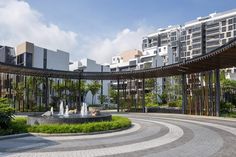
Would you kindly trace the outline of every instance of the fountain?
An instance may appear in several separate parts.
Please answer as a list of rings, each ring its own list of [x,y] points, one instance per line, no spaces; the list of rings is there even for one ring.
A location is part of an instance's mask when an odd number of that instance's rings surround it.
[[[81,116],[83,117],[88,115],[87,106],[87,104],[83,102],[82,104],[83,104],[81,108]]]
[[[42,114],[29,115],[28,117],[27,124],[31,125],[40,124],[61,124],[65,123],[68,124],[85,123],[92,122],[107,121],[111,121],[112,117],[110,114],[104,113],[98,115],[94,115],[93,113],[88,112],[87,108],[87,104],[83,102],[82,105],[80,114],[72,114],[69,110],[68,104],[67,106],[66,104],[66,108],[64,113],[64,106],[63,101],[60,102],[59,113],[57,114],[53,114],[53,107],[51,107],[50,111],[46,111],[51,113],[49,114],[43,114],[44,116],[40,115]]]
[[[59,114],[57,114],[63,116],[64,114],[64,108],[63,101],[60,102]]]
[[[64,117],[69,117],[69,111],[68,113],[69,109],[67,104],[66,107],[66,108],[65,112]]]
[[[53,107],[52,106],[50,110],[52,117],[53,115]]]

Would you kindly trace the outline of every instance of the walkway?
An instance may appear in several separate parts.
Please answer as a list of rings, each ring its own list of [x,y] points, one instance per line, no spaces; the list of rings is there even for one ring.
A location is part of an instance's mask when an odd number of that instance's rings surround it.
[[[131,114],[122,114],[122,116],[126,116],[132,119],[134,126],[130,129],[124,131],[112,133],[86,136],[57,136],[41,137],[31,136],[20,138],[4,140],[0,140],[0,156],[18,156],[27,157],[36,156],[40,157],[47,156],[58,156],[56,157],[72,156],[76,157],[81,156],[119,156],[136,157],[140,156],[157,157],[157,156],[170,157],[199,156],[204,157],[215,156],[213,157],[224,156],[236,156],[236,120],[232,120],[228,119],[190,116],[185,115],[155,114],[129,113]]]

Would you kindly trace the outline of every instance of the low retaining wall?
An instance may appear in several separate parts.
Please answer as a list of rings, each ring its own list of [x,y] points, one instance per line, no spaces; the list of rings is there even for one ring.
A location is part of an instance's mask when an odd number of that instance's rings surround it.
[[[84,116],[86,117],[79,116],[73,115],[75,116],[65,117],[60,117],[56,116],[44,117],[40,115],[29,115],[27,120],[27,124],[31,125],[40,124],[64,124],[62,123],[71,124],[82,123],[95,122],[106,121],[110,121],[112,120],[112,116],[109,114],[101,114],[103,115],[93,116]]]
[[[153,112],[158,113],[172,113],[181,114],[182,112],[182,110],[181,109],[173,108],[161,108],[157,107],[153,108],[155,107],[149,107],[151,108],[147,108],[147,112],[151,113],[155,113]],[[143,109],[141,108],[134,109],[136,108],[131,108],[130,111],[127,112],[143,112]]]

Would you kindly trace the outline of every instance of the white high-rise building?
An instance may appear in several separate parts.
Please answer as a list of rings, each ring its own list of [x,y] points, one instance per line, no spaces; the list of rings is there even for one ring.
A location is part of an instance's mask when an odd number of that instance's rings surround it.
[[[17,65],[21,65],[29,67],[41,68],[46,69],[61,70],[68,71],[69,69],[69,54],[70,53],[59,50],[55,51],[44,48],[37,46],[32,43],[28,42],[25,42],[19,45],[18,45],[16,49]]]

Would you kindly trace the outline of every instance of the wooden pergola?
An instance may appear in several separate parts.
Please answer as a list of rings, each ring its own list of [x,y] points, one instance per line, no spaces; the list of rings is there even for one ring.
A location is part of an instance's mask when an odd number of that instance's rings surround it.
[[[216,82],[216,115],[219,115],[220,91],[219,69],[229,68],[235,66],[236,66],[236,38],[235,38],[224,45],[208,53],[194,58],[189,60],[185,60],[182,62],[154,68],[139,70],[128,71],[114,72],[76,72],[55,70],[35,68],[31,68],[17,65],[12,65],[4,63],[0,63],[0,73],[14,74],[18,75],[31,76],[43,77],[52,78],[73,79],[80,80],[82,79],[87,80],[117,80],[119,85],[119,80],[126,79],[130,79],[134,78],[143,80],[147,78],[154,78],[174,76],[178,75],[182,75],[182,81],[183,97],[183,101],[182,105],[183,113],[185,113],[187,101],[186,86],[186,74],[189,74],[205,72],[215,70]],[[119,111],[119,104],[118,109]]]

